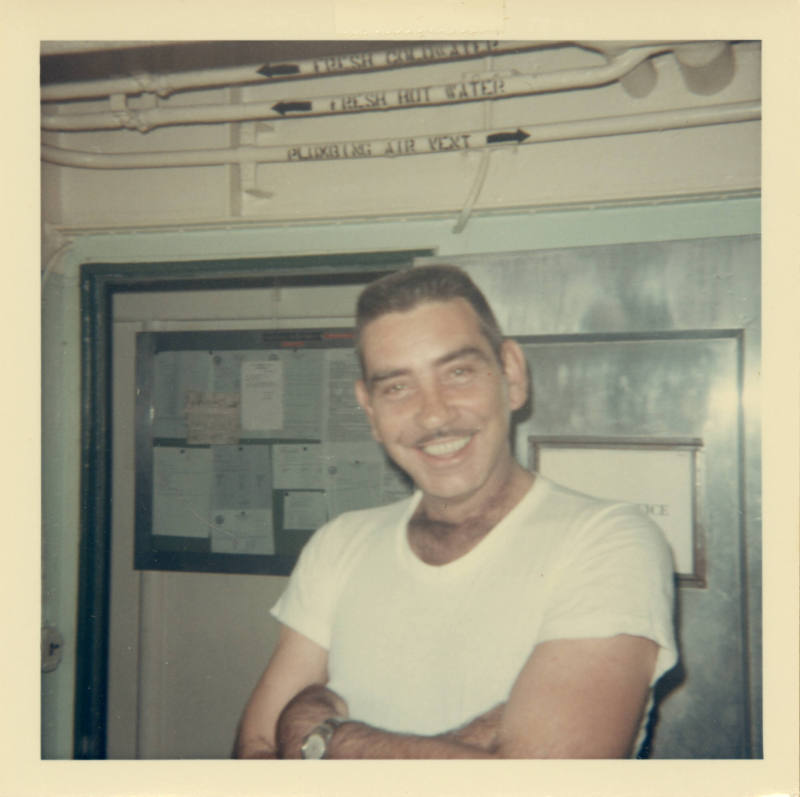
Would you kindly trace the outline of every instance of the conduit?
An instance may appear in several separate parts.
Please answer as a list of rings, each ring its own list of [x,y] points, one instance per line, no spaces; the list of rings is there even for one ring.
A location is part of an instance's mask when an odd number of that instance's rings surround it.
[[[203,124],[333,115],[459,104],[523,96],[539,93],[600,86],[618,80],[652,56],[670,50],[670,44],[626,51],[614,57],[606,64],[600,66],[556,71],[537,75],[505,74],[495,73],[455,83],[407,88],[379,90],[343,95],[283,99],[278,102],[191,106],[134,110],[120,104],[121,97],[115,100],[116,110],[92,113],[43,115],[42,128],[53,131],[81,131],[105,129],[133,128],[144,132],[160,126],[180,124]]]
[[[320,57],[289,62],[252,64],[246,66],[157,75],[146,73],[110,79],[51,85],[42,89],[42,100],[48,102],[107,97],[113,94],[134,95],[147,92],[168,96],[178,91],[225,87],[258,83],[272,83],[292,80],[356,74],[424,65],[438,64],[483,57],[489,53],[508,54],[555,46],[557,42],[488,42],[457,42],[421,44],[412,46],[400,46],[381,51],[364,51]]]
[[[43,146],[42,157],[47,162],[63,166],[99,169],[126,169],[205,166],[232,164],[310,162],[314,161],[401,157],[457,151],[493,149],[499,146],[522,146],[538,143],[696,127],[708,125],[751,121],[761,119],[760,101],[743,102],[601,118],[542,124],[520,125],[514,133],[483,130],[411,137],[273,146],[250,146],[225,149],[210,149],[167,152],[125,153],[98,153]]]
[[[465,229],[485,182],[491,158],[492,150],[487,148],[482,151],[481,158],[475,178],[454,226],[453,233],[460,234]],[[489,130],[494,126],[493,113],[494,106],[490,103],[486,103],[483,107],[484,130]],[[494,60],[490,57],[487,61],[487,65],[490,70]]]
[[[107,97],[114,94],[135,95],[148,92],[164,97],[182,91],[261,83],[273,83],[304,79],[369,73],[378,71],[452,62],[482,57],[487,54],[504,55],[541,49],[575,47],[611,55],[637,47],[661,45],[682,46],[687,42],[663,41],[516,41],[423,43],[390,48],[384,51],[363,51],[289,62],[251,64],[247,66],[156,75],[144,73],[110,79],[49,85],[42,88],[41,98],[44,103]],[[91,42],[86,49],[121,49],[138,43]],[[713,46],[716,42],[696,42],[697,47]],[[50,54],[59,54],[49,42]],[[70,52],[69,42],[63,52]],[[74,52],[81,52],[83,48],[77,47]],[[459,53],[454,56],[453,47]]]

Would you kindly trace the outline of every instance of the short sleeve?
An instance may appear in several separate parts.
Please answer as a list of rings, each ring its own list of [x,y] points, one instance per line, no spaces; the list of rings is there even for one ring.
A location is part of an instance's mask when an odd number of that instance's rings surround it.
[[[282,623],[299,632],[326,649],[330,647],[331,608],[335,601],[336,588],[335,569],[332,565],[336,558],[337,523],[334,521],[319,528],[305,545],[289,578],[286,588],[271,610],[271,614]]]
[[[339,596],[364,547],[368,542],[372,525],[364,520],[364,512],[344,513],[316,531],[305,545],[289,578],[286,588],[271,610],[271,614],[280,622],[299,632],[326,649],[330,648],[333,619]]]
[[[660,646],[653,682],[677,663],[677,648],[674,636],[674,577],[671,551],[659,527],[632,505],[614,504],[595,511],[573,529],[561,562],[553,576],[553,585],[538,640],[601,637],[628,634],[652,639]]]

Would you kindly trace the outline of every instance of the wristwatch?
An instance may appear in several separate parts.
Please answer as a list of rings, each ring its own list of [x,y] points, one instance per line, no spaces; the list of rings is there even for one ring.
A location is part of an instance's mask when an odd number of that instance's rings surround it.
[[[335,731],[337,727],[347,721],[345,718],[337,717],[329,717],[313,729],[304,739],[301,748],[301,759],[321,759],[325,758],[328,747]]]

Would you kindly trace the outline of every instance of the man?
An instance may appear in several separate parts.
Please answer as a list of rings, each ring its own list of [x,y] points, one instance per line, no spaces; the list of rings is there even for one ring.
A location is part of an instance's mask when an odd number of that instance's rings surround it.
[[[672,567],[670,553],[658,529],[632,507],[582,496],[522,468],[511,452],[511,415],[527,402],[527,368],[520,345],[503,337],[483,295],[462,271],[452,266],[427,266],[388,276],[365,288],[357,306],[357,348],[363,371],[355,391],[377,441],[416,484],[414,496],[390,506],[344,514],[319,530],[304,549],[286,590],[272,612],[282,624],[278,645],[242,716],[235,754],[241,758],[605,758],[630,756],[640,734],[653,683],[676,659],[672,627]]]

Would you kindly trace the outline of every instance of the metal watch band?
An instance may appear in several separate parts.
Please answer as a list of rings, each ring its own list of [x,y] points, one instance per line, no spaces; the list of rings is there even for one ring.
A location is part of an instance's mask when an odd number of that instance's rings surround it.
[[[321,759],[326,757],[327,750],[335,730],[342,724],[347,721],[346,718],[334,716],[328,718],[315,727],[305,738],[301,747],[301,756],[305,759]]]

